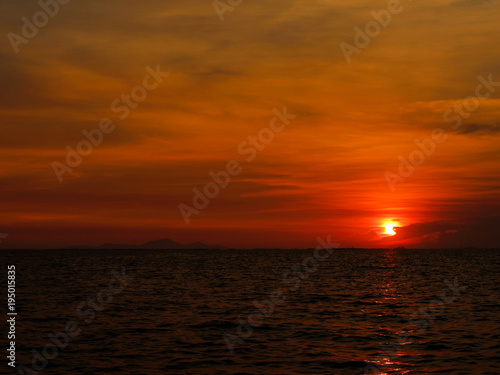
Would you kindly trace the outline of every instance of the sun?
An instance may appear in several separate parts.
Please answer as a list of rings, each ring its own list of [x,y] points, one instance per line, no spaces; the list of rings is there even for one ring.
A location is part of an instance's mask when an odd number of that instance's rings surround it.
[[[395,228],[397,228],[401,227],[399,220],[393,219],[387,219],[382,221],[381,229],[379,233],[383,236],[387,237],[388,236],[393,236],[397,234]]]
[[[387,224],[385,227],[385,234],[391,235],[391,236],[396,234],[396,233],[393,228],[396,226],[393,224]]]

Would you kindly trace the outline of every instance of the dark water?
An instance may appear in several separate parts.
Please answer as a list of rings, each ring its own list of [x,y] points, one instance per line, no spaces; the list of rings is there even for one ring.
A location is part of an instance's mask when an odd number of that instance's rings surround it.
[[[34,361],[43,374],[364,374],[500,374],[500,250],[452,250],[337,250],[314,270],[314,262],[308,261],[309,273],[302,268],[295,269],[306,279],[298,283],[292,267],[313,254],[312,250],[290,251],[107,251],[71,251],[1,251],[3,281],[6,286],[7,264],[15,264],[17,275],[17,363],[33,369],[33,356],[51,342],[47,335],[63,332],[68,322],[76,322],[68,343],[61,337],[57,356],[45,347],[45,357]],[[106,288],[113,277],[113,270],[133,276],[120,291],[120,283],[112,285],[115,293],[100,293],[99,297],[104,303],[111,296],[111,303],[93,305],[104,308],[90,321],[92,308],[84,305],[79,315],[77,307]],[[262,307],[267,316],[255,314],[257,307],[277,288],[284,294],[275,296],[273,307]],[[0,373],[17,374],[3,359]],[[6,329],[2,333],[2,352],[7,348]],[[224,334],[233,348],[233,355],[225,343]],[[1,310],[6,311],[5,289]]]

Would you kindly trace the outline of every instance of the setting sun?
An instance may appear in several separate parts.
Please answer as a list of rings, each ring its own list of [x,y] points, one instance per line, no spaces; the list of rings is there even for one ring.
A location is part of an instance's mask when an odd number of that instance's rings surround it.
[[[382,237],[386,237],[393,236],[397,234],[395,230],[394,229],[402,226],[399,220],[393,219],[387,219],[382,221],[379,233]]]
[[[391,235],[395,235],[396,233],[393,228],[396,226],[393,224],[389,224],[385,226],[385,234]]]

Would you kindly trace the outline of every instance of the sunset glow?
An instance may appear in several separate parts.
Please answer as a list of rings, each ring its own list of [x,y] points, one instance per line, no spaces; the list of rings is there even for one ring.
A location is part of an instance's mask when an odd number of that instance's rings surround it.
[[[140,2],[92,1],[67,3],[36,36],[14,49],[7,37],[0,47],[2,58],[0,104],[3,132],[0,142],[2,191],[1,232],[10,233],[6,243],[14,247],[45,247],[112,242],[139,243],[166,237],[185,243],[199,241],[231,247],[310,247],[318,235],[329,235],[344,246],[376,248],[391,246],[425,247],[489,246],[500,243],[497,227],[500,223],[500,125],[500,64],[497,3],[450,0],[408,2],[371,42],[347,59],[340,44],[357,41],[355,27],[375,22],[370,12],[388,4],[361,5],[338,0],[245,2],[221,18],[209,1]],[[22,32],[22,17],[41,11],[36,1],[4,2],[1,27],[3,35]],[[384,217],[405,218],[403,223],[381,223]]]

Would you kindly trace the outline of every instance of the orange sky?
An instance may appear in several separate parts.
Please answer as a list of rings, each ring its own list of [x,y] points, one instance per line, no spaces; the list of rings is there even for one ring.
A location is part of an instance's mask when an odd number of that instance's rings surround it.
[[[3,41],[0,45],[0,118],[2,128],[0,170],[2,191],[1,232],[10,234],[1,247],[60,247],[73,244],[138,243],[165,237],[184,243],[197,241],[236,247],[314,247],[318,236],[330,236],[343,246],[370,247],[398,246],[423,247],[500,246],[498,230],[500,198],[500,87],[481,100],[477,109],[467,114],[458,130],[442,118],[444,113],[475,93],[479,75],[500,83],[499,1],[441,0],[401,1],[403,10],[348,63],[339,47],[342,42],[354,44],[355,26],[362,28],[373,18],[370,12],[387,9],[387,1],[310,0],[244,1],[220,20],[211,1],[148,1],[144,3],[124,0],[69,2],[16,53],[7,35],[12,32],[22,36],[23,16],[31,20],[40,7],[36,2],[19,1],[0,4]],[[230,159],[238,161],[242,169],[210,204],[186,224],[179,210],[179,204],[192,205],[193,188],[202,189],[210,179],[209,172],[223,170]],[[67,145],[75,149],[84,138],[82,131],[96,129],[103,118],[110,118],[117,127],[60,182],[53,169],[53,162],[65,163]],[[388,171],[397,174],[400,154],[407,159],[416,146],[414,140],[430,138],[434,128],[443,128],[446,138],[407,179],[392,191],[384,175]],[[269,125],[274,109],[284,109],[297,116],[250,162],[237,151],[240,144]],[[110,105],[143,83],[147,66],[169,73],[123,121]],[[395,236],[383,237],[383,224],[390,219],[398,223]]]

